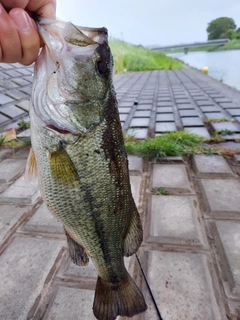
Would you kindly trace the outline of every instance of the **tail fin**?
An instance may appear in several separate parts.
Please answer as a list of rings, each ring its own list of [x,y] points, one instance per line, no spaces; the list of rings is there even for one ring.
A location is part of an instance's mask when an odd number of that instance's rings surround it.
[[[94,303],[93,304],[93,312],[96,318],[100,320],[114,320],[119,315],[124,316],[131,317],[142,312],[146,311],[147,307],[143,296],[140,290],[135,283],[128,273],[125,280],[117,284],[110,283],[98,277],[96,286]]]

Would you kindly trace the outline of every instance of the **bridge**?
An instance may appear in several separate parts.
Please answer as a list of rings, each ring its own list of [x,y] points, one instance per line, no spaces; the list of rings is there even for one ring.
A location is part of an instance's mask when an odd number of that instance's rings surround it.
[[[185,53],[187,53],[189,48],[192,47],[207,46],[215,44],[216,45],[221,45],[225,44],[229,42],[229,39],[218,39],[216,40],[211,40],[203,42],[197,42],[185,44],[181,44],[164,46],[155,46],[150,48],[151,50],[156,51],[163,51],[176,49],[183,48]]]

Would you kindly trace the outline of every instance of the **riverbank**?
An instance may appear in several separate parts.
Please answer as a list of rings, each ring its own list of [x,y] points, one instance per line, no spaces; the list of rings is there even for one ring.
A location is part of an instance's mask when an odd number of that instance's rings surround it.
[[[135,46],[120,40],[110,40],[109,43],[113,56],[114,60],[114,73],[124,73],[128,71],[141,71],[160,70],[164,70],[179,69],[183,67],[182,63],[173,59],[173,58],[166,56],[166,54],[162,52],[155,52],[142,46]]]
[[[223,45],[210,45],[194,47],[188,49],[188,52],[207,51],[207,52],[216,51],[235,50],[240,50],[240,40],[236,39],[232,40],[231,40],[227,43]],[[168,50],[164,51],[165,54],[174,53],[184,53],[184,49],[182,48],[178,48],[180,49]]]

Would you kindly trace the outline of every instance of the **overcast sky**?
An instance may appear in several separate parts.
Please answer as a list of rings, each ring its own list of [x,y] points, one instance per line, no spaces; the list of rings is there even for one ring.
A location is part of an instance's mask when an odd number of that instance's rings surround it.
[[[57,0],[57,17],[63,20],[72,22],[80,26],[97,27],[106,27],[109,31],[109,35],[137,45],[141,44],[145,46],[154,45],[163,45],[187,43],[207,40],[206,28],[208,23],[213,20],[220,17],[229,17],[234,19],[238,27],[240,27],[240,0],[118,0],[120,1],[112,0]]]

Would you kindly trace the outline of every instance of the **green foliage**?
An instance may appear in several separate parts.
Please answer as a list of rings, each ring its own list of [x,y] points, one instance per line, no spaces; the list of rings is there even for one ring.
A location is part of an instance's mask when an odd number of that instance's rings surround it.
[[[192,154],[198,151],[202,143],[203,138],[197,135],[193,134],[183,131],[177,131],[163,134],[160,136],[142,141],[132,140],[128,141],[125,140],[126,151],[130,154],[135,154],[143,156],[144,158],[152,160],[152,159],[157,160],[164,157],[169,156],[180,156],[184,154]]]
[[[161,69],[166,70],[173,69],[182,68],[182,64],[178,61],[177,61],[170,57],[167,57],[164,53],[160,52],[155,52],[151,50],[145,48],[141,46],[134,46],[128,43],[118,40],[110,40],[109,43],[113,55],[114,61],[114,72],[138,71],[157,70]]]
[[[1,132],[0,134],[0,146],[3,145],[6,139],[6,138]]]
[[[203,121],[206,123],[211,123],[215,122],[213,123],[224,122],[236,122],[236,121],[235,119],[231,119],[227,118],[223,117],[225,118],[208,118]]]
[[[155,195],[168,195],[168,191],[164,188],[160,188],[162,187],[158,188],[152,188],[152,193]]]
[[[30,121],[25,121],[23,118],[21,121],[17,123],[19,130],[24,130],[29,128],[30,126]]]
[[[224,38],[226,37],[226,34],[228,30],[236,30],[236,25],[233,19],[231,18],[223,17],[210,21],[212,22],[208,23],[207,31],[208,35],[208,40],[212,40]]]

